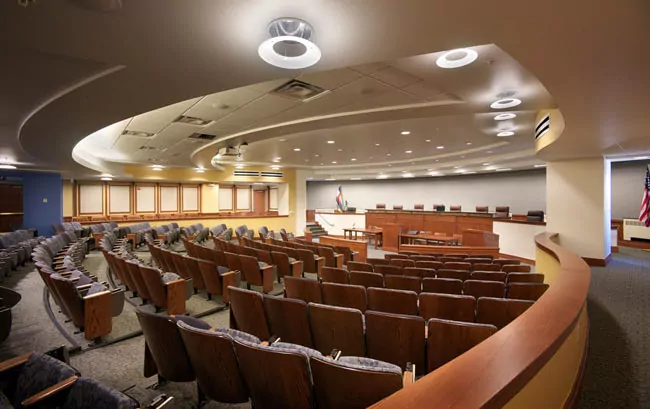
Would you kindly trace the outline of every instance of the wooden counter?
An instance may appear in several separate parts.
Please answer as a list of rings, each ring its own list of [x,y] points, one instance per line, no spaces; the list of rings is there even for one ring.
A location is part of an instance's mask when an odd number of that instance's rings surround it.
[[[425,231],[433,233],[442,233],[446,235],[461,234],[465,230],[470,229],[493,232],[493,216],[488,213],[454,212],[441,212],[406,210],[383,210],[374,209],[366,211],[366,228],[372,226],[384,228],[384,243],[383,250],[390,251],[398,251],[399,234],[408,231]]]
[[[347,246],[350,250],[358,252],[359,254],[354,261],[366,262],[367,258],[367,246],[368,244],[366,240],[350,240],[342,238],[330,236],[320,236],[318,239],[320,243],[333,246]]]

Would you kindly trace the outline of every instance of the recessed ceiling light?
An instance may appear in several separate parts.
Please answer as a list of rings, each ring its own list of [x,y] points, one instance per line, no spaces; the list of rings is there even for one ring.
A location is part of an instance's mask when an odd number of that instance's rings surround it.
[[[387,157],[391,156],[391,153],[387,153],[386,155]]]
[[[500,172],[513,170],[510,168],[499,168],[501,169],[496,169],[496,172]]]
[[[206,170],[201,167],[199,167],[195,169],[195,172],[198,173],[204,173],[205,171]]]
[[[489,163],[482,163],[482,166],[488,166],[491,164]]]
[[[444,149],[444,146],[440,145],[440,146],[435,147],[438,149]]]
[[[513,136],[514,134],[514,132],[512,131],[504,131],[497,133],[497,137],[504,137]]]
[[[533,166],[536,168],[541,168],[546,167],[546,164],[538,164]]]
[[[428,174],[431,176],[439,176],[443,175],[439,172],[435,171],[431,172]]]
[[[350,178],[350,180],[360,180],[363,178],[357,177],[353,177],[355,178]]]
[[[412,150],[406,150],[405,153],[407,154],[411,154],[412,152]]]
[[[242,164],[238,164],[234,167],[238,169],[243,169],[244,167],[244,165]]]
[[[405,170],[400,171],[403,173],[404,173],[408,172]]]
[[[459,170],[455,170],[454,173],[458,173],[458,174],[467,172],[466,170],[462,169],[457,169]],[[455,169],[457,168],[459,167],[455,167]]]
[[[301,151],[301,148],[294,148],[293,151],[297,152]]]
[[[506,99],[501,99],[494,102],[489,106],[493,109],[502,109],[511,108],[520,105],[522,101],[518,99],[514,98],[504,98]]]
[[[318,157],[321,155],[318,154],[314,154],[314,157]]]
[[[329,144],[333,144],[336,142],[332,140],[328,140],[327,143]]]
[[[337,149],[337,152],[342,152],[343,150],[344,149],[341,148]]]
[[[491,151],[487,151],[488,154],[490,154],[494,152],[490,150]]]
[[[430,139],[426,139],[426,140],[424,141],[428,143],[432,141]]]
[[[164,168],[160,165],[153,165],[152,168],[152,170],[157,171],[162,171],[163,169]]]
[[[271,166],[271,169],[276,170],[280,169],[282,167],[280,166],[274,165],[276,166]]]
[[[382,175],[378,175],[377,178],[378,179],[387,179],[388,177],[388,175],[386,175],[380,174]]]
[[[458,169],[461,167],[459,166],[454,166],[454,169]]]
[[[450,69],[462,67],[470,64],[474,62],[478,57],[477,52],[471,49],[463,48],[451,50],[446,52],[435,61],[437,65],[442,68]]]
[[[286,142],[286,139],[284,138],[280,139],[279,138],[279,142]]]
[[[110,177],[103,177],[101,178],[100,179],[100,180],[105,181],[110,181],[114,180]]]
[[[476,173],[475,171],[472,171],[468,172],[464,172],[463,174],[467,175],[470,174],[476,174]]]
[[[411,178],[415,176],[411,173],[406,173],[401,176],[404,178]]]
[[[403,131],[402,130],[401,135],[408,135],[412,132],[408,131]]]
[[[279,162],[283,159],[281,157],[277,157],[273,159],[273,162]]]
[[[326,178],[325,181],[334,181],[337,179],[333,178]]]
[[[381,145],[378,143],[376,143],[375,146],[378,147]]]
[[[493,119],[497,121],[499,121],[511,119],[515,118],[517,115],[513,113],[504,113],[502,114],[496,115]]]
[[[112,174],[104,173],[99,176],[101,177],[108,177],[110,178],[114,176]]]
[[[337,161],[333,161],[330,163],[334,164],[337,164]]]
[[[5,164],[0,164],[0,169],[16,169],[16,166],[4,163]]]
[[[466,142],[467,147],[468,146],[472,145],[472,142],[468,142],[470,141]]]
[[[322,54],[318,46],[310,41],[313,30],[310,24],[302,20],[295,18],[282,18],[272,21],[268,28],[271,38],[266,40],[259,46],[258,51],[260,58],[271,65],[287,69],[301,69],[309,67],[317,63],[320,59]],[[295,55],[297,47],[300,47],[299,54]]]
[[[635,157],[632,159],[637,160],[645,160],[650,158],[649,156],[637,156],[639,157]]]
[[[356,161],[358,159],[354,158],[349,159],[352,161]]]

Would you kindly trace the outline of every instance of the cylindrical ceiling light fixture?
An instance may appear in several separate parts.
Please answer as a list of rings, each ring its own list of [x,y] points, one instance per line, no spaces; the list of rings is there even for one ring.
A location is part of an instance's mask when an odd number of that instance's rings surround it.
[[[268,29],[271,38],[267,39],[259,46],[258,51],[259,56],[266,62],[271,65],[287,69],[301,69],[309,67],[317,63],[321,57],[321,52],[318,46],[310,40],[314,31],[310,24],[303,20],[295,18],[279,18],[270,23]]]

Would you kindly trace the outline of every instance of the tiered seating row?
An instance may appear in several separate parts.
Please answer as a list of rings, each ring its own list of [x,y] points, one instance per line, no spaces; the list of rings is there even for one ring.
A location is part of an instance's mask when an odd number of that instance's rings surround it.
[[[74,325],[84,332],[85,339],[96,340],[110,333],[112,329],[112,317],[120,314],[122,310],[124,301],[124,294],[122,290],[110,288],[107,283],[97,282],[97,278],[85,270],[82,263],[88,250],[88,237],[78,238],[70,231],[48,239],[34,249],[32,256],[35,262],[36,267],[50,294],[63,313],[71,319]]]
[[[0,234],[0,281],[10,274],[11,270],[15,270],[20,265],[25,265],[26,261],[31,257],[32,250],[46,238],[40,236],[35,238],[32,233],[26,230],[18,230],[8,233]]]
[[[183,316],[167,317],[138,311],[138,315],[146,340],[147,352],[144,356],[152,359],[145,361],[145,376],[157,375],[172,382],[189,382],[196,379],[199,391],[199,407],[208,399],[229,403],[242,403],[251,399],[253,407],[330,408],[353,408],[366,407],[399,390],[402,386],[413,382],[413,374],[391,364],[368,358],[347,356],[333,357],[307,347],[280,340],[261,339],[253,335],[233,329],[214,329],[201,320]],[[254,294],[258,302],[263,297],[259,293],[241,290],[245,294]],[[240,299],[233,292],[233,299]],[[173,357],[167,351],[174,351]]]

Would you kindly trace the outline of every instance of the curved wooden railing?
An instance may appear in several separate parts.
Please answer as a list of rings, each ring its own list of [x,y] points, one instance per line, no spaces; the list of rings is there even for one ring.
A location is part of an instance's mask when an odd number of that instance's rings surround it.
[[[557,352],[568,342],[569,335],[580,343],[578,363],[572,363],[576,368],[566,381],[569,385],[561,385],[564,389],[552,398],[559,403],[543,407],[569,407],[580,384],[581,372],[586,360],[586,302],[590,279],[590,269],[580,257],[556,244],[553,240],[557,235],[543,232],[535,237],[537,249],[545,254],[540,255],[553,257],[559,263],[558,270],[549,289],[532,307],[511,323],[483,342],[454,360],[373,406],[373,408],[458,408],[469,409],[480,408],[525,407],[525,405],[507,404],[530,385],[546,391],[536,396],[545,399],[544,393],[551,394],[558,389],[557,378],[547,372],[539,377],[546,365],[551,369],[567,372],[551,360],[566,358],[571,354]],[[544,382],[555,383],[547,388]],[[570,346],[576,348],[575,342]]]

